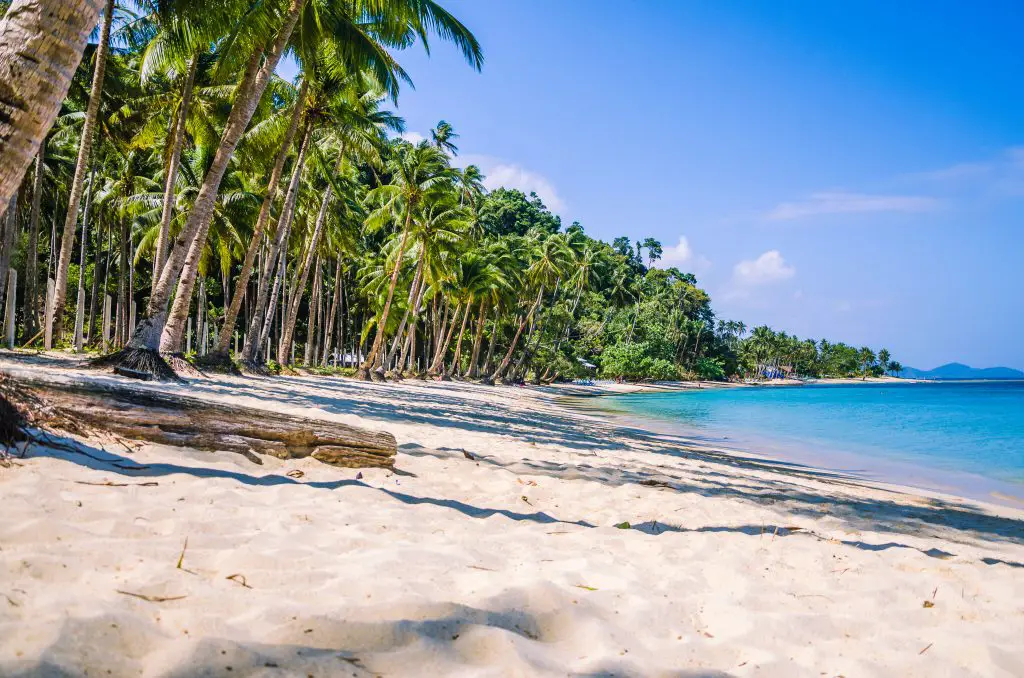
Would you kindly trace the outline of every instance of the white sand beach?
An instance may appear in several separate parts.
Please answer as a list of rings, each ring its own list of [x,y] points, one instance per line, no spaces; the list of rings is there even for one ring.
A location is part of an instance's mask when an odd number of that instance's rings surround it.
[[[559,406],[558,391],[418,382],[375,384],[327,377],[216,378],[179,385],[138,385],[334,420],[392,433],[400,444],[395,471],[338,469],[310,459],[253,463],[241,455],[148,445],[90,444],[87,455],[34,447],[0,474],[0,675],[111,676],[1021,676],[1024,668],[1024,511],[852,481],[807,467],[715,451],[694,441],[618,426]],[[117,380],[113,375],[0,359],[0,370],[61,370],[95,380]]]

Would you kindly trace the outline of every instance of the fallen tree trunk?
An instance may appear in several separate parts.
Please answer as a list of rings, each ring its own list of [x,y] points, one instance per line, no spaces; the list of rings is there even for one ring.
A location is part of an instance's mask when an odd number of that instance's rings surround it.
[[[129,439],[209,451],[228,451],[242,454],[256,463],[262,463],[257,455],[263,454],[285,459],[311,457],[331,465],[350,468],[393,467],[397,448],[395,439],[390,433],[371,431],[339,423],[220,403],[113,383],[85,381],[51,381],[27,374],[7,375],[8,396],[17,392],[44,405],[43,419],[76,423],[85,430],[104,431]]]

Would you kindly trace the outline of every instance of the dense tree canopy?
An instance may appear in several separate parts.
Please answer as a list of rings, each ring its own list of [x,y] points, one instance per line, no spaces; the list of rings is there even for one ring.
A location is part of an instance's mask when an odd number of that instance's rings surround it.
[[[481,49],[468,29],[434,2],[327,3],[316,0],[229,1],[208,6],[181,0],[108,4],[100,21],[99,44],[88,47],[58,116],[0,227],[0,269],[20,271],[11,315],[20,345],[50,344],[110,355],[112,364],[171,375],[145,354],[158,352],[182,370],[191,360],[215,369],[236,363],[255,369],[302,365],[319,369],[356,368],[365,379],[412,374],[508,381],[585,378],[653,379],[865,375],[900,370],[888,352],[808,340],[715,317],[709,296],[692,273],[658,265],[663,247],[654,237],[622,236],[609,243],[590,237],[579,222],[565,227],[536,194],[501,187],[487,193],[480,168],[457,164],[459,136],[451,122],[440,121],[426,140],[414,145],[398,137],[404,122],[387,109],[408,79],[396,58],[432,33],[457,47],[473,68],[482,65]],[[294,83],[273,74],[283,55],[292,55],[301,69]]]

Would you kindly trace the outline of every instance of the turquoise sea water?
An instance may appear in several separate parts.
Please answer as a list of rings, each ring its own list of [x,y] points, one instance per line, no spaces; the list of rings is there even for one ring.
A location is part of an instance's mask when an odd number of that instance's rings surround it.
[[[1024,496],[1024,382],[946,382],[942,383],[827,385],[718,389],[623,395],[604,399],[611,409],[633,416],[653,418],[683,433],[697,435],[715,442],[883,480],[948,489],[976,488],[984,478],[1013,489],[1013,495]]]

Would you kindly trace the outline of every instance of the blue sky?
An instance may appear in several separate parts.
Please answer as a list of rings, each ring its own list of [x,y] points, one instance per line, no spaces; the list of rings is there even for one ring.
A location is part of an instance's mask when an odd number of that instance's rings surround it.
[[[697,274],[720,317],[771,326],[801,335],[888,348],[903,363],[926,369],[947,361],[1024,367],[1024,228],[1024,49],[1020,49],[1024,7],[1020,2],[659,2],[623,3],[559,0],[442,0],[479,38],[487,55],[484,70],[476,74],[449,45],[435,44],[429,59],[418,47],[398,55],[417,86],[402,93],[399,108],[413,137],[424,134],[443,117],[459,132],[460,159],[482,165],[490,183],[537,191],[567,224],[576,219],[596,238],[655,236],[665,244],[667,261]]]

